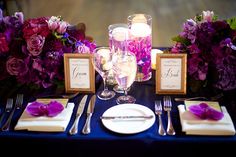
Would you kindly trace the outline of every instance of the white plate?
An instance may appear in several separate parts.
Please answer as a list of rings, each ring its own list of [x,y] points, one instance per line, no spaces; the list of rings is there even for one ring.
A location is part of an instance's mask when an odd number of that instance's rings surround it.
[[[108,119],[102,119],[102,122],[104,126],[108,129],[117,133],[126,134],[132,134],[141,132],[146,130],[152,126],[154,124],[155,120],[155,115],[152,110],[142,105],[136,104],[121,104],[123,105],[118,105],[110,108],[104,112],[102,116],[147,116],[152,115],[152,118],[150,119],[112,119],[106,120]]]

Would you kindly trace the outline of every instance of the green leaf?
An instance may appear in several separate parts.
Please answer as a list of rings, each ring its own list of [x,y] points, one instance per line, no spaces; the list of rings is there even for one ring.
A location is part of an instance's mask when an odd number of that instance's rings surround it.
[[[218,20],[218,16],[216,15],[214,15],[212,21],[214,22]]]
[[[236,17],[234,17],[229,19],[228,18],[227,22],[230,26],[231,29],[236,30]]]
[[[201,14],[197,14],[195,17],[195,21],[198,22],[202,21],[203,18]]]
[[[191,42],[189,40],[178,35],[178,36],[172,38],[173,41],[178,42],[187,46],[191,44]]]
[[[64,36],[57,33],[58,32],[53,31],[52,34],[58,39],[60,39]]]

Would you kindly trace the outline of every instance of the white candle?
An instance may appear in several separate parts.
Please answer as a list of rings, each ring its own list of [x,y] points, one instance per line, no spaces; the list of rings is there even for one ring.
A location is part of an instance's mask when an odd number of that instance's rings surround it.
[[[149,25],[145,23],[133,23],[131,26],[131,35],[135,37],[145,37],[151,35],[151,29]]]
[[[129,28],[120,27],[115,28],[112,32],[112,37],[117,41],[123,41],[128,40],[128,34],[129,36],[128,29]]]
[[[164,52],[158,49],[152,49],[151,52],[151,61],[152,69],[156,70],[156,54],[158,54],[159,52],[159,54]]]

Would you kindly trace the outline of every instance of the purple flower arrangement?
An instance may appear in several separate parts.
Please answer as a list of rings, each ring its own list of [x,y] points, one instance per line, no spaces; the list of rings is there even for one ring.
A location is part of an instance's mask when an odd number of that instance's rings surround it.
[[[85,26],[83,23],[73,26],[63,20],[59,17],[54,16],[50,17],[43,17],[24,20],[23,13],[17,12],[13,15],[4,17],[1,9],[0,12],[0,81],[5,81],[10,78],[15,78],[18,84],[35,85],[39,87],[47,88],[51,86],[57,81],[64,81],[64,72],[63,53],[92,53],[96,46],[91,37],[86,37],[85,32]]]
[[[212,86],[218,89],[225,91],[236,89],[236,24],[236,18],[233,18],[225,20],[218,20],[212,11],[203,11],[202,14],[198,15],[193,19],[188,19],[183,25],[183,30],[178,36],[173,38],[176,43],[171,50],[172,53],[187,53],[188,57],[187,63],[187,67],[188,77],[195,80],[203,82],[208,83],[210,82]]]

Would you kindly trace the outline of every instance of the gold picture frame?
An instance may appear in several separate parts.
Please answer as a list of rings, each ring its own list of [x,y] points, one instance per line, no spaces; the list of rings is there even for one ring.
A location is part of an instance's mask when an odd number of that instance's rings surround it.
[[[64,56],[64,67],[65,85],[65,89],[66,93],[74,93],[78,92],[91,93],[95,93],[95,72],[94,68],[92,64],[93,55],[89,54],[68,53],[65,53]]]
[[[156,94],[186,94],[187,70],[187,54],[157,54],[156,57]]]

